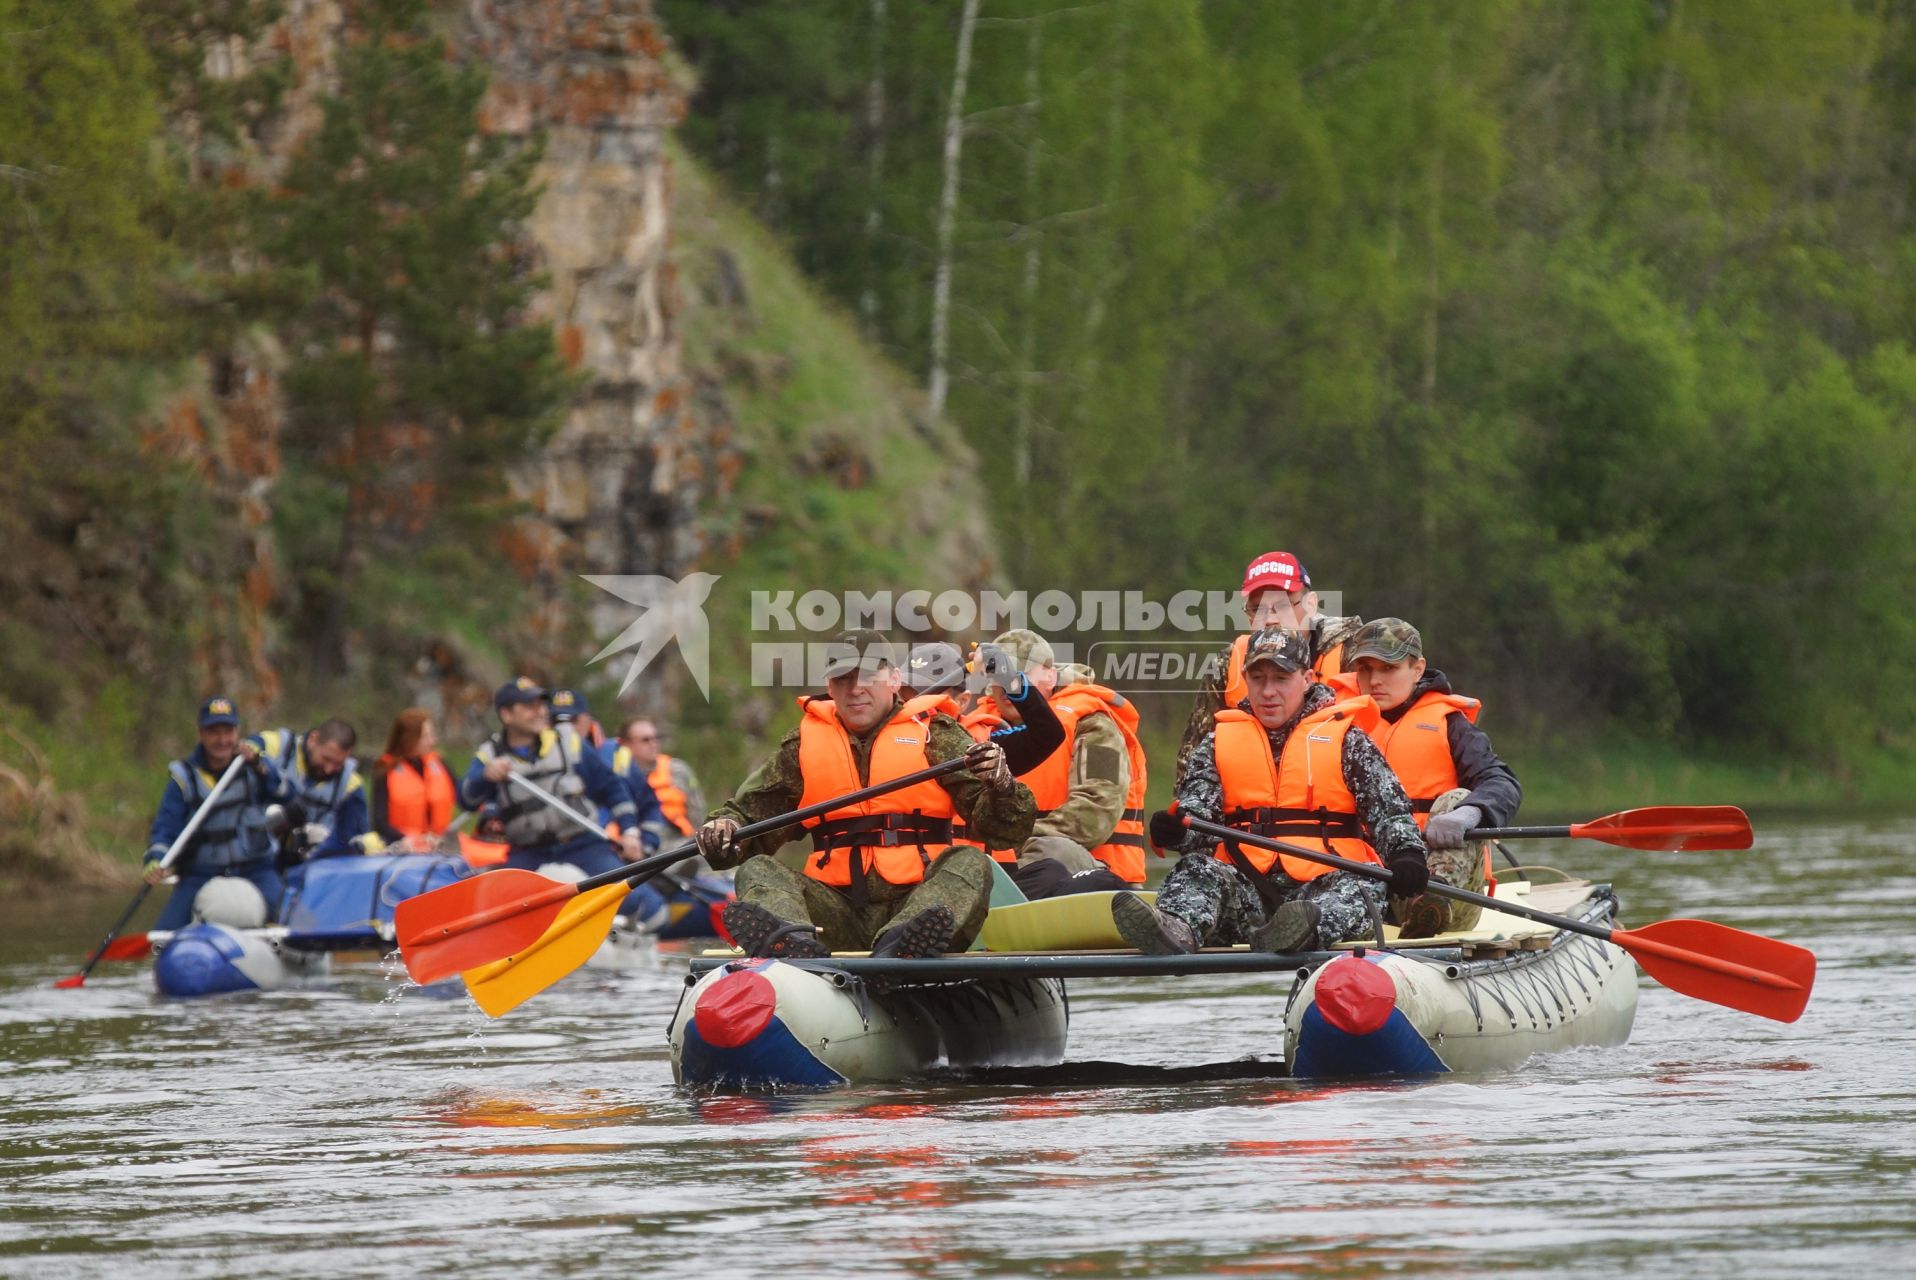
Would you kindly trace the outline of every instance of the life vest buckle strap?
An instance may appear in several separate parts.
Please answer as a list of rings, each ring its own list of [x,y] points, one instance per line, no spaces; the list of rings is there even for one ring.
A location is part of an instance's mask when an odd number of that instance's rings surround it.
[[[884,814],[853,818],[824,820],[811,829],[814,850],[828,851],[836,848],[920,846],[933,843],[949,843],[953,835],[950,820],[930,818],[915,814]]]

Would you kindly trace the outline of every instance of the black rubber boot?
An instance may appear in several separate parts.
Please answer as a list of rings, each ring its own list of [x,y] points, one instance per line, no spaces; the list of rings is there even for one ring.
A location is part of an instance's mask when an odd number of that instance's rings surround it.
[[[882,932],[874,942],[871,952],[873,958],[917,958],[942,956],[949,947],[956,929],[956,919],[951,907],[937,903],[909,919]]]
[[[1281,904],[1269,920],[1255,932],[1251,941],[1251,950],[1281,954],[1318,950],[1321,946],[1318,928],[1320,917],[1316,904],[1294,900]]]
[[[1121,936],[1132,946],[1146,955],[1166,955],[1193,954],[1198,950],[1198,943],[1188,923],[1178,917],[1160,912],[1133,892],[1121,892],[1112,899],[1112,916]]]
[[[830,950],[815,936],[814,926],[784,921],[764,908],[752,903],[737,901],[728,905],[722,914],[725,927],[737,945],[750,957],[790,959],[822,958],[830,955]]]

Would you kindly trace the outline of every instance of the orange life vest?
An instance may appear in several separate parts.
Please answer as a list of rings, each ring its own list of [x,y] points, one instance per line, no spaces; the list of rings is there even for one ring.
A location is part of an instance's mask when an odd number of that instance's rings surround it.
[[[1239,636],[1234,640],[1228,657],[1223,690],[1223,708],[1232,709],[1249,696],[1248,683],[1244,674],[1244,659],[1250,637],[1248,633]],[[1354,677],[1345,677],[1342,659],[1345,646],[1341,642],[1313,660],[1312,670],[1321,682],[1329,684],[1341,694],[1356,696]],[[1341,684],[1334,677],[1348,680],[1349,684]]]
[[[1215,733],[1215,758],[1223,791],[1223,822],[1246,831],[1357,861],[1376,863],[1380,861],[1362,835],[1354,797],[1344,781],[1342,760],[1345,736],[1354,729],[1367,732],[1379,719],[1375,703],[1367,697],[1337,702],[1303,718],[1291,731],[1279,759],[1273,760],[1267,730],[1251,714],[1230,708],[1217,714]],[[1334,869],[1322,864],[1249,846],[1240,846],[1242,854],[1258,872],[1268,873],[1276,862],[1293,881],[1308,881]],[[1216,857],[1235,863],[1229,852],[1220,844]]]
[[[1130,779],[1120,820],[1108,840],[1089,852],[1128,884],[1141,885],[1145,878],[1144,806],[1147,777],[1145,754],[1136,732],[1140,717],[1133,703],[1103,686],[1081,682],[1057,691],[1049,701],[1064,730],[1064,741],[1047,758],[1020,778],[1036,799],[1041,817],[1063,805],[1069,797],[1069,782],[1078,720],[1088,715],[1108,714],[1123,734],[1130,770]]]
[[[456,812],[455,782],[439,754],[432,753],[423,758],[419,769],[409,760],[394,761],[384,775],[386,824],[407,836],[444,834]]]
[[[852,889],[854,898],[862,894],[868,865],[890,884],[919,884],[932,853],[949,845],[953,804],[935,779],[830,812],[826,817],[806,820],[817,856],[806,858],[805,874],[830,886]],[[803,784],[800,808],[930,767],[926,750],[932,713],[899,707],[872,737],[868,780],[858,776],[849,732],[839,721],[835,704],[828,698],[808,697],[798,700],[804,713],[800,724],[799,761]]]
[[[688,798],[685,792],[672,781],[672,757],[661,753],[647,779],[659,802],[665,819],[682,835],[690,836],[696,833],[687,810]]]
[[[1449,743],[1448,717],[1459,713],[1475,724],[1481,705],[1476,699],[1429,690],[1420,696],[1394,723],[1382,720],[1367,731],[1398,777],[1412,803],[1415,818],[1421,830],[1427,823],[1434,800],[1460,785]]]

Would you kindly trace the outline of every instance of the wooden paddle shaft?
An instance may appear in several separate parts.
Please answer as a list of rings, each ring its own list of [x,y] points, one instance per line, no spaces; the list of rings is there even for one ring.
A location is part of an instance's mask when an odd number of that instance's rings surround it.
[[[1305,859],[1381,882],[1390,882],[1393,873],[1378,864],[1358,862],[1320,851],[1305,849],[1185,815],[1182,820],[1189,829],[1218,838]],[[1610,928],[1546,912],[1510,901],[1498,899],[1431,880],[1426,891],[1434,895],[1472,904],[1602,940],[1609,941],[1613,932]]]
[[[965,768],[968,758],[959,756],[936,765],[809,806],[740,827],[733,836],[738,841],[774,832],[858,803],[942,777]],[[652,875],[698,852],[695,838],[625,866],[580,881],[575,888],[581,892],[626,880],[638,880]]]

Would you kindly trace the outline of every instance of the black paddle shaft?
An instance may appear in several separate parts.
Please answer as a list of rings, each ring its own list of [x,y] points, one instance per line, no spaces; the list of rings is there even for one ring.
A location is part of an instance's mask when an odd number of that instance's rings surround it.
[[[737,841],[771,833],[815,817],[821,817],[842,808],[942,777],[967,767],[967,756],[958,756],[939,764],[806,807],[740,827],[733,836]],[[589,877],[577,884],[577,891],[582,892],[627,880],[640,883],[668,867],[697,853],[697,841],[693,840],[649,856],[628,865]]]
[[[1381,865],[1354,861],[1321,851],[1305,849],[1222,825],[1183,815],[1186,828],[1208,835],[1312,861],[1381,882],[1388,882],[1393,876]],[[1432,880],[1426,892],[1603,940],[1609,940],[1612,931],[1607,927],[1553,914],[1513,902],[1500,900]]]
[[[84,963],[78,975],[82,982],[89,976],[108,948],[133,917],[152,888],[151,883],[143,883],[127,908],[106,934],[99,945]]]
[[[1465,834],[1469,841],[1514,839],[1571,839],[1574,831],[1570,825],[1558,826],[1533,826],[1474,829]]]

